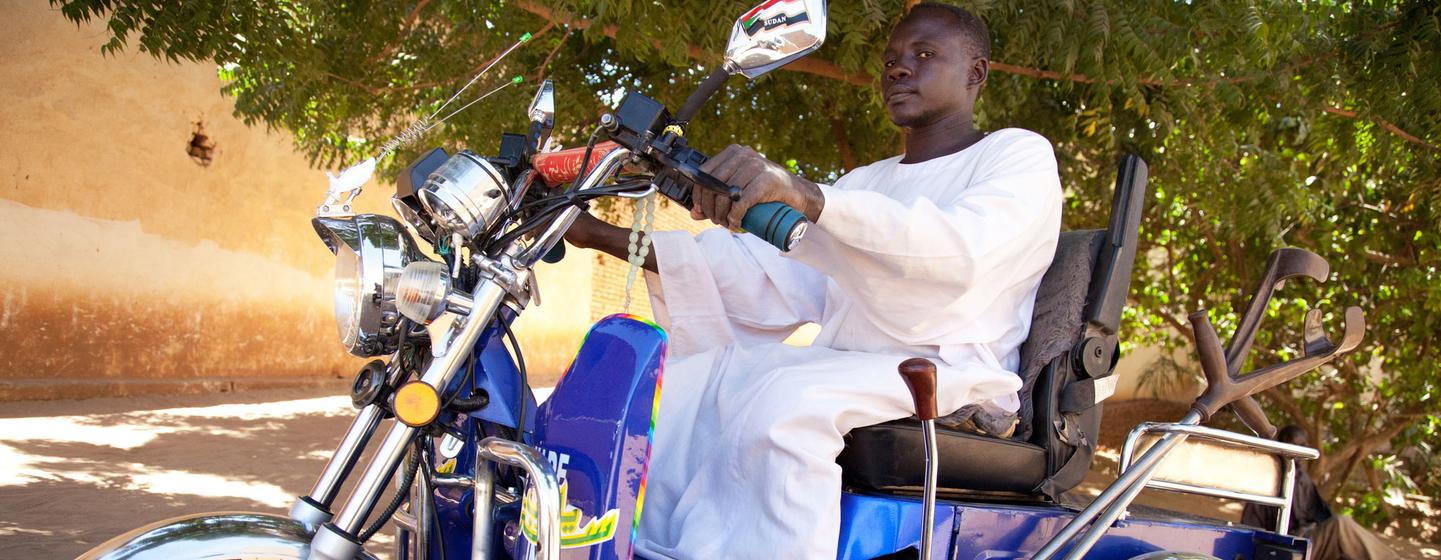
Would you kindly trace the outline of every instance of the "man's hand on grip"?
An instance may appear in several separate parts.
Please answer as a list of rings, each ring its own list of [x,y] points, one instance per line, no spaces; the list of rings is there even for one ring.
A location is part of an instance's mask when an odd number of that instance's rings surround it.
[[[741,188],[741,199],[732,202],[726,194],[699,187],[693,190],[692,217],[697,220],[708,219],[722,227],[739,228],[746,212],[755,205],[767,202],[782,202],[801,212],[813,223],[817,220],[824,205],[824,196],[816,184],[792,174],[782,166],[769,160],[750,148],[733,144],[700,166],[700,170],[728,184]]]

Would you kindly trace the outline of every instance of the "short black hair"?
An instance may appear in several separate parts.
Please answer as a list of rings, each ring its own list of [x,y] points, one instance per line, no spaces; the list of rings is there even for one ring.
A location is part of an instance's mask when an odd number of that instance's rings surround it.
[[[1295,445],[1309,446],[1309,439],[1306,430],[1300,426],[1292,424],[1279,429],[1275,438],[1278,441]]]
[[[967,45],[973,55],[988,59],[992,56],[990,46],[991,40],[987,25],[983,20],[971,12],[959,6],[935,2],[922,2],[915,5],[906,17],[920,9],[933,9],[942,10],[951,15],[953,20],[962,36],[963,43]]]

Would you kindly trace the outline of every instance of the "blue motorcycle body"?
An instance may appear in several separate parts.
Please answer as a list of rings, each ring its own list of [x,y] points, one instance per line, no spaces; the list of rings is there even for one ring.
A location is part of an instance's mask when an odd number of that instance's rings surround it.
[[[666,345],[665,333],[656,325],[632,316],[615,315],[599,321],[588,334],[577,355],[549,398],[539,406],[526,388],[528,442],[543,450],[563,484],[562,559],[602,560],[631,558],[642,509]],[[1049,540],[1077,512],[1056,504],[1005,504],[941,500],[933,527],[935,559],[1026,558]],[[1187,550],[1224,558],[1253,558],[1269,547],[1304,551],[1304,540],[1223,522],[1139,510],[1108,531],[1087,557],[1118,560],[1162,550]],[[463,445],[435,444],[432,467],[443,473],[473,474],[475,443],[484,437],[514,427],[519,417],[514,395],[522,384],[515,364],[501,341],[502,329],[498,324],[479,342],[467,389],[483,389],[491,393],[491,405],[482,411],[455,418],[447,427]],[[850,560],[870,559],[919,547],[923,509],[919,497],[843,492],[839,558]],[[434,494],[439,526],[427,557],[465,558],[470,552],[472,495],[468,489],[440,488]],[[494,550],[515,551],[533,532],[521,502],[497,508]]]

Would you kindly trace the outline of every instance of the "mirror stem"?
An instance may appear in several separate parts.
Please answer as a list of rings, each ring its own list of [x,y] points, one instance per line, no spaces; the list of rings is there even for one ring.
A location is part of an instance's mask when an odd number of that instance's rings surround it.
[[[703,104],[723,87],[731,72],[723,65],[713,70],[705,80],[688,98],[685,103],[676,114],[675,120],[683,125],[687,124],[699,110]]]

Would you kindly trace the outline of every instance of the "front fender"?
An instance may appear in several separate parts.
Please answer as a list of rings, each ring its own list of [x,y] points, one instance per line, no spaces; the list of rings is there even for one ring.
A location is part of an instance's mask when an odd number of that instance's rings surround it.
[[[200,559],[215,560],[238,559],[273,560],[297,560],[309,557],[309,546],[313,535],[301,524],[288,518],[271,514],[227,512],[188,515],[162,521],[138,528],[113,538],[79,556],[77,560],[177,560]],[[374,559],[371,555],[362,552],[361,558]]]

